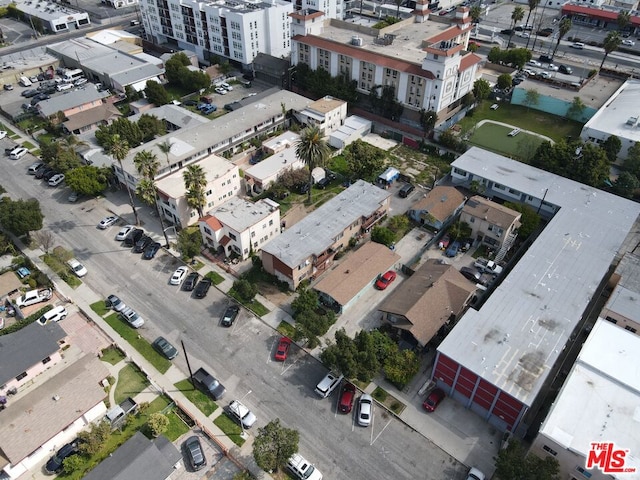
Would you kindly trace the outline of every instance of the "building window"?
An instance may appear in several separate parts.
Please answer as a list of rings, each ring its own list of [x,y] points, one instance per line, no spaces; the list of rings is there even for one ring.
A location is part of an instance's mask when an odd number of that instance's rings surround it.
[[[28,373],[24,372],[15,377],[17,381],[19,381],[23,379],[28,375],[26,374]]]
[[[269,222],[269,226],[272,226],[273,224],[273,220],[272,218]]]
[[[606,320],[614,324],[617,324],[617,320],[609,316],[608,317],[607,315]]]
[[[474,217],[470,217],[469,219],[469,223],[475,223],[475,219]]]
[[[42,360],[42,363],[43,365],[48,363],[52,360],[51,359],[50,357],[46,357],[46,358]]]
[[[592,474],[584,469],[583,467],[579,466],[578,466],[574,469],[577,471],[583,476],[586,478],[591,478],[592,476]]]
[[[228,234],[231,239],[235,241],[237,240],[237,238],[233,233],[229,232],[229,234]]]
[[[629,326],[627,326],[626,325],[625,330],[630,331],[630,332],[635,334],[637,331],[636,329]]]
[[[254,238],[255,236],[255,231],[251,232],[251,238]]]
[[[211,230],[208,227],[204,227],[205,234],[206,232],[209,236],[210,235],[212,234]]]
[[[542,449],[548,453],[554,456],[557,456],[557,452],[552,449],[546,445],[543,445]]]

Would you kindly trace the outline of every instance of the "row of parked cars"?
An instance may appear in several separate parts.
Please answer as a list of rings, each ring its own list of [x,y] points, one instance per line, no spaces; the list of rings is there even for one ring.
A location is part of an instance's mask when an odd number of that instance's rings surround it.
[[[28,174],[33,175],[37,179],[42,179],[46,181],[50,187],[56,187],[65,181],[65,174],[57,172],[54,168],[48,167],[44,162],[36,162],[27,169]],[[14,158],[14,156],[20,157],[25,155],[28,151],[23,147],[18,147],[14,148],[10,154],[10,158]]]
[[[143,230],[132,225],[126,225],[120,229],[115,238],[118,241],[122,241],[125,246],[131,248],[134,253],[142,253],[143,258],[147,260],[153,259],[161,247],[160,243],[155,241],[149,236],[145,234]],[[115,216],[107,216],[98,223],[97,228],[104,230],[118,222],[119,217]]]

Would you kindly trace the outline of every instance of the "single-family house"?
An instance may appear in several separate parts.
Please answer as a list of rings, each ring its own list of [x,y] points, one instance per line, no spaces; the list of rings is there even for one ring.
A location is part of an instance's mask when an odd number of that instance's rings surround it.
[[[372,287],[379,275],[391,269],[400,261],[401,257],[385,245],[369,241],[364,243],[354,251],[349,253],[346,258],[329,271],[313,288],[317,292],[321,303],[330,307],[338,313],[343,313],[352,305],[367,291]]]
[[[472,299],[476,290],[475,284],[466,279],[454,266],[446,264],[439,259],[429,259],[383,301],[378,307],[383,316],[383,320],[396,330],[400,339],[424,348],[443,326],[454,324]]]
[[[91,355],[84,355],[58,373],[15,400],[11,399],[2,413],[2,418],[12,420],[0,422],[0,467],[5,475],[12,479],[17,478],[36,467],[44,460],[55,453],[56,449],[75,438],[78,432],[88,424],[103,417],[107,410],[104,400],[107,396],[103,383],[109,375],[109,371],[98,358]],[[43,328],[37,324],[35,328]],[[26,353],[27,348],[21,352]]]
[[[67,117],[67,120],[63,122],[63,130],[68,134],[80,135],[97,129],[99,126],[111,124],[114,120],[121,117],[121,113],[116,107],[111,104],[101,104],[94,108],[76,113]]]
[[[326,137],[342,126],[347,116],[347,102],[342,100],[337,99],[330,96],[325,96],[311,104],[299,113],[299,117],[302,123],[307,126],[313,126],[318,127]]]
[[[599,316],[618,326],[637,335],[640,330],[640,256],[630,252],[623,256],[609,280],[609,288],[612,290],[604,307]]]
[[[471,228],[471,236],[482,244],[490,247],[499,250],[504,246],[508,249],[510,245],[514,240],[520,225],[521,213],[480,196],[473,196],[467,201],[460,214],[460,221],[468,224]]]
[[[77,113],[84,112],[103,105],[105,101],[104,99],[110,96],[110,93],[106,91],[100,92],[92,85],[85,85],[84,87],[73,90],[64,95],[58,95],[46,100],[41,101],[35,106],[38,112],[44,119],[55,118],[61,111],[65,118],[69,118]]]
[[[171,479],[175,471],[180,469],[181,453],[169,439],[163,435],[153,439],[149,439],[139,431],[86,475],[84,476],[85,480],[166,480]]]
[[[202,167],[206,175],[205,199],[204,212],[226,202],[237,195],[240,189],[240,176],[238,167],[224,158],[211,154],[196,163]],[[170,222],[183,228],[198,222],[198,211],[188,205],[183,175],[185,169],[181,168],[166,175],[156,181],[158,198],[161,214]],[[179,149],[181,145],[173,145],[172,149]]]
[[[300,221],[264,246],[261,253],[263,266],[267,272],[273,274],[280,280],[288,283],[290,288],[294,291],[303,280],[319,275],[331,267],[336,254],[350,243],[352,238],[358,238],[368,232],[388,214],[391,194],[387,191],[362,180],[358,180],[348,188],[309,214]]]
[[[265,244],[280,234],[280,213],[279,204],[269,199],[263,199],[254,203],[235,196],[223,204],[213,209],[198,221],[204,244],[216,252],[223,253],[227,257],[234,255],[244,260],[248,258],[250,254],[259,252]]]
[[[372,122],[364,118],[353,115],[345,118],[343,125],[339,127],[330,133],[328,141],[329,145],[337,149],[342,149],[354,141],[362,138],[370,133],[372,128]]]
[[[455,187],[449,186],[437,185],[419,200],[412,205],[407,212],[407,215],[414,221],[426,227],[432,228],[439,231],[448,225],[458,214],[462,209],[465,203],[465,196]]]

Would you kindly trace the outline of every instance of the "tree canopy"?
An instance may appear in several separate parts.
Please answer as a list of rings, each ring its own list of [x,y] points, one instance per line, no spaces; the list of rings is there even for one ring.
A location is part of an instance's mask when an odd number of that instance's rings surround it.
[[[543,459],[532,454],[527,455],[526,451],[519,441],[512,439],[505,448],[499,451],[496,462],[496,468],[495,475],[502,480],[558,480],[559,464],[555,458],[548,456]]]
[[[347,146],[344,150],[344,156],[350,174],[355,178],[362,179],[370,181],[374,180],[383,168],[386,155],[383,150],[360,139],[358,139]]]
[[[145,135],[137,123],[133,122],[126,118],[118,118],[109,125],[101,125],[96,131],[95,136],[98,144],[104,148],[108,145],[113,135],[119,135],[120,140],[124,140],[130,148],[134,148],[140,145],[143,141]]]
[[[91,196],[95,196],[99,195],[105,191],[108,185],[108,180],[111,174],[110,168],[101,168],[91,165],[84,165],[67,172],[65,178],[66,184],[75,192],[82,195]]]
[[[195,255],[199,254],[202,244],[202,236],[198,229],[183,229],[178,233],[177,248],[184,260],[192,259]]]
[[[488,81],[481,78],[474,81],[473,92],[474,95],[477,100],[484,100],[488,98],[491,92],[491,87]]]
[[[181,52],[172,56],[165,64],[165,73],[168,81],[172,84],[181,87],[190,92],[197,91],[209,87],[211,83],[210,77],[204,72],[200,70],[192,70],[188,68],[191,64],[185,53]]]
[[[523,68],[527,61],[531,60],[532,56],[531,51],[525,48],[517,48],[505,50],[502,50],[498,47],[493,47],[490,51],[487,58],[491,62],[501,64],[511,65],[518,68]]]
[[[297,430],[287,428],[281,425],[280,419],[275,419],[270,422],[264,427],[258,429],[258,433],[254,440],[253,447],[253,452],[254,458],[258,466],[266,471],[275,471],[284,467],[291,456],[298,451],[299,433]]]
[[[324,139],[321,130],[316,126],[304,128],[300,134],[300,138],[295,146],[296,153],[297,157],[303,161],[309,170],[309,187],[313,184],[312,170],[318,167],[324,167],[330,156],[330,150],[328,145]],[[308,188],[308,202],[311,202],[312,189]]]
[[[41,211],[39,202],[35,199],[24,200],[20,199],[15,201],[5,196],[0,201],[0,225],[17,236],[22,236],[27,234],[32,231],[40,230],[43,226],[43,221],[44,217]]]
[[[163,86],[159,83],[150,79],[146,84],[145,95],[149,102],[158,105],[162,105],[167,104],[171,101],[171,97]]]

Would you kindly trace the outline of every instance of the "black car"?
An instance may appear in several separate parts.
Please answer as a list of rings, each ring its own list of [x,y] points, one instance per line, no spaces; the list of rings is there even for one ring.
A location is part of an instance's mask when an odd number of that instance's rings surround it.
[[[187,100],[182,103],[186,106],[195,106],[199,103],[197,101],[193,100]]]
[[[49,167],[46,167],[41,169],[36,172],[35,177],[37,179],[42,179],[46,175],[49,173],[54,171],[53,169]]]
[[[298,185],[297,190],[299,194],[305,194],[309,192],[310,188],[310,184],[308,183],[303,183],[305,184]]]
[[[144,234],[144,231],[141,229],[135,228],[125,237],[124,244],[127,247],[133,247],[140,239]]]
[[[511,35],[513,32],[513,30],[509,29],[503,29],[505,30],[501,30],[500,33],[506,35]]]
[[[564,65],[560,65],[559,68],[559,72],[564,74],[568,74],[568,75],[572,74],[572,68]]]
[[[239,307],[236,305],[230,305],[225,311],[221,319],[221,325],[227,327],[232,326],[239,313]]]
[[[59,449],[54,456],[51,457],[45,466],[45,470],[47,474],[56,474],[61,472],[63,468],[63,463],[65,459],[69,457],[78,453],[78,440],[73,441],[73,442],[66,444]]]
[[[56,171],[52,169],[46,173],[45,174],[42,178],[42,179],[46,181],[50,180],[53,176],[57,175],[59,172]]]
[[[191,436],[185,443],[185,449],[188,460],[191,467],[194,471],[198,471],[207,465],[207,462],[199,438],[196,436]]]
[[[460,272],[464,277],[473,282],[477,283],[481,283],[482,279],[482,274],[475,269],[470,267],[461,267]]]
[[[540,55],[539,60],[540,62],[547,63],[551,63],[553,62],[553,58],[551,56],[547,55]]]
[[[194,296],[197,298],[203,298],[207,295],[208,291],[211,286],[212,282],[211,280],[207,278],[202,278],[204,279],[200,280],[195,288],[194,292]]]
[[[157,242],[153,242],[146,247],[143,254],[143,258],[148,260],[153,259],[159,250],[161,246],[161,244]]]
[[[326,176],[316,183],[316,187],[320,189],[325,189],[331,182],[331,180],[327,177]]]
[[[183,290],[188,291],[192,291],[195,287],[198,281],[200,276],[197,272],[191,272],[185,279],[182,286]]]
[[[30,98],[38,94],[39,92],[35,89],[29,89],[22,92],[21,91],[21,96],[25,97],[26,98]]]
[[[135,244],[133,251],[136,253],[141,253],[153,242],[152,238],[146,235],[143,235]]]
[[[159,336],[152,344],[155,349],[165,357],[170,360],[174,359],[178,354],[178,352],[176,348],[163,337]]]

